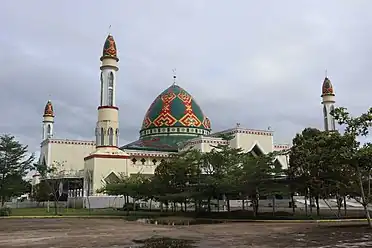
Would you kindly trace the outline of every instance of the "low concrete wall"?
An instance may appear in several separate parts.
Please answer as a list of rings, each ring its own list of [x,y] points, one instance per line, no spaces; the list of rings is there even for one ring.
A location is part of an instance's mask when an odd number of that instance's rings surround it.
[[[54,207],[54,203],[53,201],[45,202],[38,202],[32,201],[26,200],[28,201],[16,202],[6,202],[5,205],[6,207],[13,208],[34,208],[47,207],[49,203],[49,207]],[[67,202],[59,202],[57,203],[59,207],[66,207]]]

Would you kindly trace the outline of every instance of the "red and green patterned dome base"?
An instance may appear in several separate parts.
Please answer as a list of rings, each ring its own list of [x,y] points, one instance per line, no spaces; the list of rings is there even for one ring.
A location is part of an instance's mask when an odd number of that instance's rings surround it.
[[[209,135],[211,131],[211,125],[210,120],[206,117],[197,103],[189,93],[179,86],[174,84],[161,93],[153,102],[146,113],[142,124],[142,128],[140,132],[141,137],[151,136],[168,135],[179,135],[195,137],[201,135]]]

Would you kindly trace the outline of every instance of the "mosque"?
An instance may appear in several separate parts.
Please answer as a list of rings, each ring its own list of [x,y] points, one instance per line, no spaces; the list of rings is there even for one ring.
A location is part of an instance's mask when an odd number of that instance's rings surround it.
[[[209,152],[215,144],[228,144],[232,147],[241,148],[246,152],[251,152],[258,155],[290,148],[290,144],[275,144],[273,130],[256,130],[244,128],[239,124],[229,129],[216,132],[212,132],[211,122],[191,95],[184,89],[176,83],[176,76],[174,76],[172,84],[158,95],[148,108],[139,131],[139,139],[120,147],[119,142],[119,108],[116,104],[116,95],[117,73],[119,69],[116,42],[110,33],[105,41],[101,58],[101,73],[100,80],[101,86],[100,99],[94,141],[62,139],[54,137],[54,110],[51,100],[46,103],[43,118],[43,131],[39,161],[49,166],[53,164],[63,165],[63,176],[68,177],[78,177],[83,179],[84,189],[78,195],[96,195],[98,189],[107,183],[114,181],[123,175],[128,176],[139,173],[151,175],[159,164],[170,155],[186,149],[193,148],[198,149],[202,152]],[[330,80],[326,77],[323,83],[322,92],[324,121],[326,130],[335,129],[335,123],[330,113],[334,106],[334,91]],[[286,156],[278,156],[275,161],[285,169],[288,163]],[[226,141],[221,138],[221,134],[228,134],[233,137],[231,141]],[[37,184],[40,176],[35,174],[33,182]]]

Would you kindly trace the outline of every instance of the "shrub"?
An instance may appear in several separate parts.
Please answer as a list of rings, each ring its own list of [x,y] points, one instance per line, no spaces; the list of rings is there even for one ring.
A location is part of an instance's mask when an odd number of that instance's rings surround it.
[[[135,211],[139,209],[139,204],[129,203],[125,203],[123,207],[123,208],[119,209],[121,210],[126,211]]]
[[[11,208],[7,207],[1,207],[0,210],[0,216],[10,216],[11,212]]]

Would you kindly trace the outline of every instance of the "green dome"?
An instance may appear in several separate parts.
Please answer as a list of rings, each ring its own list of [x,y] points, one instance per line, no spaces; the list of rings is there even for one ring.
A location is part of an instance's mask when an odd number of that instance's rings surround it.
[[[211,126],[209,119],[204,115],[201,109],[190,94],[182,88],[177,85],[173,84],[159,95],[150,106],[145,115],[140,133],[141,137],[166,134],[171,135],[173,134],[178,135],[183,134],[181,135],[193,136],[206,135],[210,134]]]

